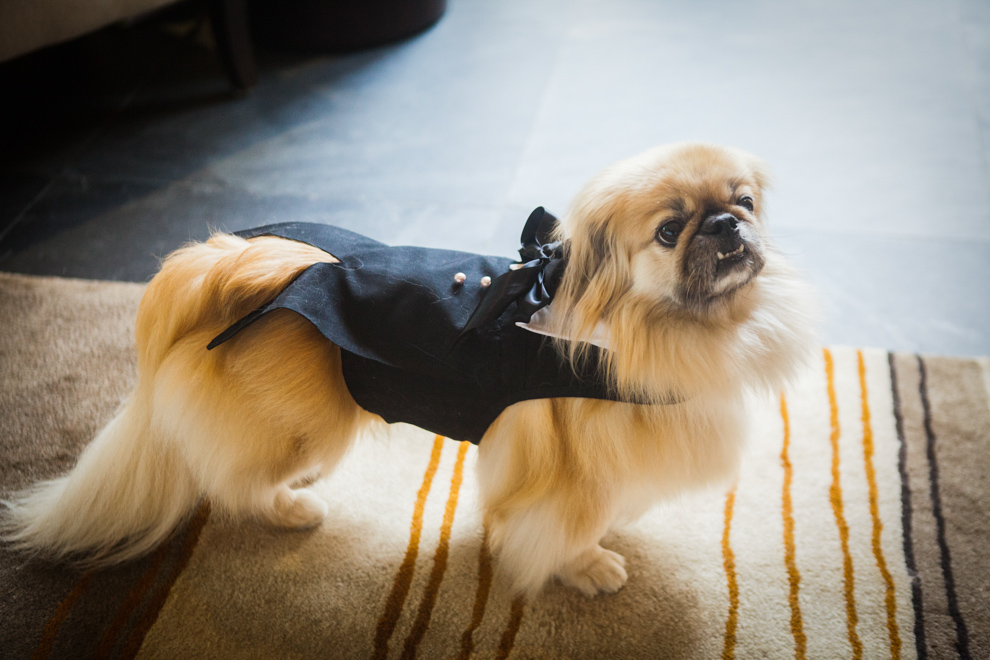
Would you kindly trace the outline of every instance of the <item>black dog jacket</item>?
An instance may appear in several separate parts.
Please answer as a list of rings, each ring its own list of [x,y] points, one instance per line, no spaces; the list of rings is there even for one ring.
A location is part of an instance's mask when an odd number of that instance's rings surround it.
[[[511,259],[438,249],[389,246],[339,227],[305,223],[274,224],[237,233],[246,238],[268,235],[304,242],[337,257],[340,263],[316,263],[305,270],[271,302],[239,320],[210,343],[211,350],[274,309],[289,309],[307,318],[329,340],[341,348],[343,377],[352,396],[361,407],[391,422],[406,422],[453,439],[478,443],[490,425],[506,407],[525,400],[562,397],[577,397],[621,401],[598,376],[599,349],[591,345],[591,356],[579,374],[562,359],[546,337],[516,326],[550,301],[564,267],[562,245],[547,242],[556,219],[539,207],[530,217],[523,232],[522,264],[510,269]],[[482,278],[491,278],[489,287],[482,286]]]

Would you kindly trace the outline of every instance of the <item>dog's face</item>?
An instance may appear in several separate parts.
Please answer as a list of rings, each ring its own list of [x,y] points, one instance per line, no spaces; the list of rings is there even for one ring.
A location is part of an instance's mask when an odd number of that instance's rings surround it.
[[[734,154],[720,154],[707,149],[694,148],[681,151],[662,159],[655,188],[645,193],[657,199],[657,209],[644,224],[652,231],[653,242],[633,255],[634,286],[644,293],[653,293],[700,312],[718,300],[731,295],[758,275],[765,264],[762,223],[759,211],[762,203],[763,176],[755,174],[750,159]]]
[[[639,300],[653,300],[660,309],[679,308],[700,316],[719,308],[759,274],[765,263],[766,242],[761,210],[767,181],[765,167],[757,158],[735,150],[707,145],[686,144],[658,148],[614,165],[591,182],[578,197],[570,217],[571,266],[581,273],[582,285],[577,297],[601,298],[601,310],[606,317],[617,300],[630,294]]]

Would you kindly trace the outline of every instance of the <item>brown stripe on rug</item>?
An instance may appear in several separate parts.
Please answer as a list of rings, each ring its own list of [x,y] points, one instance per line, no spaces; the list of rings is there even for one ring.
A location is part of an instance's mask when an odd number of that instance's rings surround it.
[[[892,406],[895,419],[895,429],[899,444],[898,461],[898,469],[901,479],[901,507],[902,541],[907,573],[911,581],[912,603],[914,618],[915,651],[918,659],[923,660],[927,659],[927,648],[925,642],[924,611],[924,600],[915,557],[913,534],[913,511],[911,481],[907,466],[907,442],[904,429],[904,422],[896,361],[893,352],[888,352],[888,365],[891,383]]]
[[[951,557],[951,552],[946,538],[945,519],[942,502],[942,486],[940,482],[940,468],[936,448],[936,437],[932,428],[931,411],[927,381],[927,372],[923,359],[918,355],[918,361],[920,376],[920,393],[923,407],[930,486],[932,509],[936,524],[936,538],[939,549],[939,554],[949,613],[952,618],[956,634],[956,649],[961,660],[970,660],[968,631],[959,608]]]
[[[525,601],[521,596],[512,601],[508,624],[500,640],[496,655],[495,656],[496,660],[504,660],[509,657],[513,650],[517,635],[522,624],[525,608]]]
[[[986,546],[978,541],[990,536],[990,453],[985,446],[990,435],[990,410],[984,385],[984,375],[976,361],[926,357],[918,360],[922,376],[921,391],[927,414],[926,430],[929,443],[929,457],[938,481],[937,498],[933,487],[933,505],[940,509],[939,541],[942,552],[942,565],[951,616],[956,626],[956,645],[961,657],[990,658],[990,611],[987,607],[987,599],[990,594],[990,573],[987,569]]]
[[[159,610],[169,587],[184,567],[184,557],[195,543],[202,516],[197,516],[191,523],[183,526],[149,557],[124,565],[86,573],[67,598],[52,615],[32,657],[37,660],[44,658],[116,658],[133,657],[137,649],[127,653],[128,645],[137,646]]]
[[[956,639],[955,624],[950,614],[938,540],[938,526],[933,508],[931,473],[929,464],[928,441],[925,425],[925,408],[921,394],[921,376],[918,359],[915,355],[895,354],[894,357],[906,450],[905,467],[911,487],[911,523],[912,545],[923,603],[923,616],[925,653],[921,657],[943,658],[959,656],[955,651]]]
[[[484,535],[478,555],[478,581],[470,625],[465,630],[462,635],[460,650],[455,660],[468,660],[474,649],[474,634],[481,624],[484,618],[492,582],[492,559],[487,546],[487,534]]]
[[[449,551],[450,536],[462,481],[464,461],[470,442],[460,442],[441,529],[439,542],[434,554],[434,562],[427,585],[420,603],[412,629],[406,638],[401,656],[402,660],[413,660],[416,656],[417,649],[428,627],[439,589],[446,570]]]
[[[373,659],[384,659],[388,653],[388,644],[403,608],[412,580],[419,548],[420,537],[422,533],[424,509],[439,463],[444,441],[442,436],[436,435],[429,464],[423,478],[422,485],[417,495],[410,530],[409,541],[404,559],[396,574],[392,589],[386,601],[386,606],[379,620],[376,632]]]
[[[157,619],[175,582],[186,567],[197,545],[203,528],[209,519],[210,507],[204,501],[190,523],[180,546],[176,561],[159,586],[152,595],[149,602],[137,620],[124,645],[119,657],[123,660],[130,660],[136,656],[148,632]]]
[[[92,579],[92,573],[87,573],[82,576],[77,584],[55,610],[45,625],[41,637],[35,650],[31,656],[32,660],[46,660],[49,656],[56,637],[62,624],[75,604],[85,591]]]
[[[169,544],[165,543],[160,546],[149,558],[147,567],[132,587],[113,619],[105,630],[96,649],[91,656],[92,660],[102,660],[110,657],[111,652],[121,636],[122,631],[134,615],[152,587],[168,554]]]

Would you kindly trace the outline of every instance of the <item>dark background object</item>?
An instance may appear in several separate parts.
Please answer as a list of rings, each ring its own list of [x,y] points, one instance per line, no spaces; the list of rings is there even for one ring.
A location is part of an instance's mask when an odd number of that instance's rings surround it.
[[[253,87],[258,82],[258,69],[251,37],[247,0],[187,0],[163,8],[143,17],[144,22],[155,24],[193,22],[207,20],[215,46],[216,54],[233,88],[242,92]]]
[[[252,24],[256,40],[276,46],[305,51],[344,52],[377,46],[419,33],[437,22],[446,9],[446,0],[251,0],[250,5]]]
[[[253,46],[251,42],[246,0],[210,0],[210,15],[213,33],[217,43],[219,56],[232,83],[237,89],[249,89],[257,83],[258,75]]]
[[[0,66],[0,271],[146,282],[159,267],[159,257],[218,228],[234,230],[282,221],[330,222],[384,242],[514,255],[523,218],[538,204],[559,213],[586,180],[607,164],[653,145],[691,138],[733,144],[763,156],[776,172],[768,217],[778,244],[807,275],[828,307],[823,342],[945,354],[990,355],[990,19],[987,0],[961,0],[950,13],[939,0],[915,0],[894,14],[888,4],[838,0],[827,3],[626,0],[611,3],[556,0],[449,0],[442,19],[428,31],[385,47],[328,57],[257,47],[259,81],[249,94],[232,91],[205,20],[208,0],[195,0],[186,17],[153,16],[125,27],[117,25]],[[712,15],[732,29],[712,32]]]

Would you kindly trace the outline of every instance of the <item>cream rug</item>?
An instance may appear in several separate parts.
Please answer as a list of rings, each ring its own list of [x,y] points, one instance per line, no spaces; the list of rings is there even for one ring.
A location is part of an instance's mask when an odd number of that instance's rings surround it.
[[[24,561],[0,549],[0,658],[917,658],[990,658],[990,578],[986,549],[990,534],[990,369],[988,362],[836,348],[824,350],[794,389],[754,407],[755,432],[738,483],[731,493],[703,493],[658,508],[627,529],[612,532],[603,543],[628,557],[629,583],[619,594],[591,600],[555,585],[533,602],[512,601],[493,577],[477,507],[476,448],[399,425],[388,439],[362,441],[330,479],[318,485],[332,508],[325,524],[310,533],[279,533],[254,524],[219,524],[204,506],[190,524],[153,555],[133,564],[89,574]],[[135,378],[131,328],[142,285],[0,275],[0,488],[4,493],[63,471],[114,409]]]

